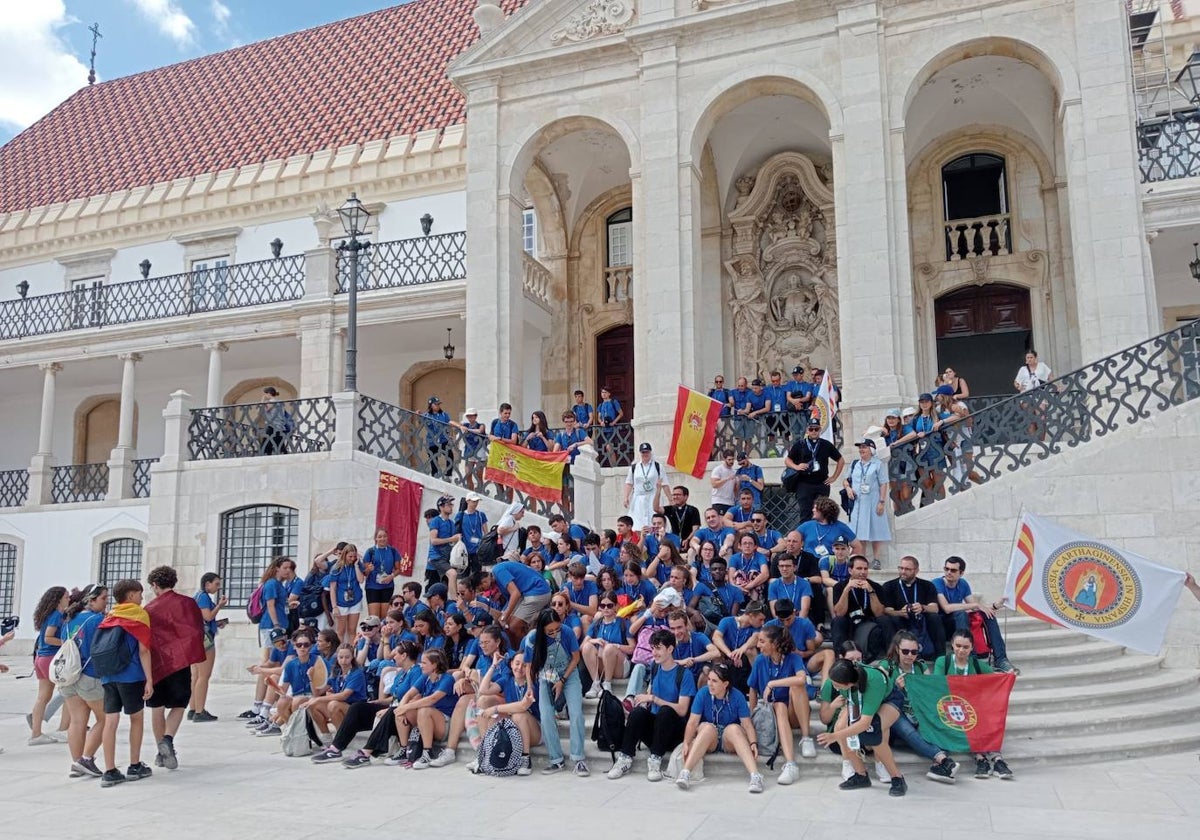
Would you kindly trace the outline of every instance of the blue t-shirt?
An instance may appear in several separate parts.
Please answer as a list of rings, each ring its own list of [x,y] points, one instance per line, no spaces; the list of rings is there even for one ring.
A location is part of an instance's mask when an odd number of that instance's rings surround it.
[[[36,644],[36,657],[54,656],[60,648],[47,644],[46,635],[49,629],[54,628],[56,637],[61,641],[67,635],[62,631],[66,622],[64,614],[56,609],[46,618],[39,632]]]
[[[748,557],[740,553],[732,556],[728,561],[728,568],[731,574],[735,571],[739,571],[752,578],[760,574],[763,569],[767,567],[768,561],[764,555],[757,552]]]
[[[790,583],[786,583],[780,578],[772,579],[768,585],[767,595],[768,601],[774,601],[788,598],[799,611],[802,597],[812,597],[812,589],[810,583],[804,578],[797,577]]]
[[[738,626],[737,618],[733,616],[727,616],[720,621],[717,628],[727,646],[731,651],[739,648],[747,642],[757,631],[754,627],[747,625],[743,627]]]
[[[601,401],[597,410],[597,415],[602,425],[610,425],[615,422],[617,417],[621,412],[621,406],[618,400],[614,399]]]
[[[573,633],[567,630],[568,624],[564,621],[558,635],[549,639],[547,659],[545,668],[554,668],[560,676],[574,654],[580,649],[579,644]],[[532,664],[534,652],[534,640],[537,630],[531,630],[522,641],[521,650],[527,663]]]
[[[600,558],[602,564],[619,572],[621,571],[621,565],[619,547],[614,546],[601,552]]]
[[[731,686],[725,699],[720,700],[713,698],[707,685],[698,689],[691,707],[691,713],[699,716],[701,721],[711,723],[719,727],[736,724],[744,718],[750,717],[750,711],[745,695]]]
[[[777,413],[785,410],[787,405],[786,397],[787,391],[786,386],[782,384],[778,385],[770,384],[764,387],[764,393],[771,402],[772,406],[770,411]]]
[[[283,668],[281,683],[286,683],[289,687],[292,696],[312,694],[312,686],[308,671],[314,665],[315,657],[310,656],[308,662],[301,662],[297,656],[286,661]]]
[[[576,427],[572,432],[563,431],[559,432],[555,435],[554,440],[562,450],[569,452],[570,463],[574,463],[578,453],[578,448],[574,449],[569,448],[573,445],[582,443],[587,437],[587,432],[584,428]]]
[[[145,682],[146,676],[139,655],[139,643],[136,637],[122,629],[125,636],[124,642],[129,650],[129,661],[125,668],[116,674],[101,677],[101,684],[118,683],[130,683]]]
[[[426,429],[426,442],[429,447],[447,444],[448,440],[446,432],[450,419],[449,415],[444,411],[436,412],[428,411],[424,414]]]
[[[84,610],[76,615],[69,623],[67,636],[74,638],[79,649],[80,659],[83,664],[82,673],[94,678],[97,676],[90,661],[91,651],[91,643],[97,627],[103,618],[103,614],[89,610]]]
[[[282,665],[289,657],[293,657],[297,654],[290,640],[285,647],[281,649],[272,644],[268,656],[268,664],[273,665]]]
[[[389,690],[390,695],[397,701],[403,698],[408,691],[415,686],[418,681],[424,677],[418,666],[414,665],[406,670],[402,669],[398,670],[393,676],[391,686]]]
[[[749,388],[735,388],[730,391],[730,395],[736,410],[741,410],[747,407],[749,398],[752,393]]]
[[[549,452],[550,448],[549,444],[545,436],[541,436],[530,433],[526,436],[524,444],[527,448],[533,451],[544,452]]]
[[[653,666],[649,692],[654,696],[673,703],[684,697],[694,697],[696,693],[695,677],[689,669],[683,669],[682,680],[675,671],[683,667],[677,664],[673,669],[665,670],[657,666]],[[652,702],[650,710],[656,714],[662,704]]]
[[[697,583],[694,588],[685,588],[682,593],[682,597],[685,605],[690,605],[694,597],[712,597],[714,593],[710,587],[704,583]]]
[[[273,629],[277,626],[286,627],[287,623],[287,595],[283,585],[277,578],[270,578],[263,586],[261,598],[263,613],[258,625],[260,629]],[[274,607],[278,623],[272,621],[268,605],[271,600],[275,601]]]
[[[813,520],[809,520],[795,527],[804,540],[804,550],[819,556],[832,556],[834,543],[839,536],[844,537],[848,543],[852,543],[856,537],[855,533],[846,523],[839,521],[822,525]]]
[[[644,578],[642,578],[637,585],[631,586],[627,584],[622,586],[617,590],[619,595],[623,594],[627,596],[631,602],[641,597],[646,605],[649,605],[658,591],[654,584]]]
[[[730,390],[723,388],[719,389],[715,388],[708,391],[708,397],[722,404],[720,416],[724,417],[730,415],[729,401],[732,395]]]
[[[504,561],[495,565],[492,570],[494,578],[502,591],[507,589],[509,582],[515,583],[521,595],[526,597],[530,596],[549,595],[551,591],[549,584],[540,574],[528,566],[515,561]]]
[[[760,547],[769,551],[777,545],[782,538],[782,534],[776,530],[767,528],[760,534],[756,533],[755,535],[758,540]]]
[[[440,539],[446,539],[457,533],[453,520],[437,516],[429,521],[428,526],[431,538],[435,536]],[[433,561],[441,561],[448,562],[453,546],[449,543],[434,546],[431,541],[428,550],[428,560]]]
[[[795,615],[789,630],[794,645],[797,651],[802,652],[807,650],[808,642],[816,638],[817,634],[816,628],[810,620],[802,616]],[[766,625],[783,626],[782,621],[776,618],[766,622]]]
[[[483,423],[477,421],[473,423],[465,422],[462,424],[464,428],[470,430],[464,433],[463,440],[464,448],[464,452],[467,457],[479,457],[480,451],[486,443],[486,438],[483,433],[485,427]]]
[[[713,588],[714,593],[720,598],[726,609],[731,615],[736,613],[739,606],[745,602],[745,594],[739,587],[727,582],[726,584],[719,586]]]
[[[742,524],[750,522],[755,510],[754,505],[749,509],[744,509],[740,504],[727,511],[734,524]]]
[[[592,406],[585,402],[582,404],[573,404],[571,410],[575,417],[577,424],[586,425],[589,419],[594,412]]]
[[[830,578],[837,582],[845,580],[849,578],[849,561],[839,564],[835,562],[836,558],[832,557],[826,557],[819,560],[818,569],[829,573]]]
[[[461,532],[469,554],[475,554],[487,530],[488,520],[486,515],[482,510],[477,510],[473,513],[464,511],[459,518]]]
[[[507,442],[511,442],[514,436],[519,434],[519,428],[516,422],[510,419],[506,421],[497,418],[492,421],[490,428],[490,434]]]
[[[428,676],[423,676],[417,685],[421,697],[428,697],[438,691],[444,692],[443,696],[433,706],[439,711],[448,716],[452,714],[457,701],[453,688],[455,680],[451,674],[447,673],[439,675],[435,673]]]
[[[346,690],[350,690],[350,695],[343,701],[349,704],[366,701],[367,697],[367,679],[366,672],[361,668],[355,668],[346,675],[340,675],[330,676],[328,680],[328,689],[330,693],[336,693]]]
[[[392,546],[386,546],[382,549],[373,545],[366,550],[362,560],[363,564],[373,563],[374,567],[366,576],[366,588],[370,590],[392,590],[395,582],[382,583],[378,580],[379,574],[388,575],[393,574],[401,559],[398,551]]]
[[[734,534],[734,530],[728,526],[723,526],[715,530],[707,527],[703,527],[699,529],[693,534],[693,538],[698,540],[701,545],[705,542],[711,542],[717,547],[718,551],[722,548],[727,537]]]
[[[214,610],[216,605],[211,595],[206,592],[202,591],[194,595],[194,599],[200,609],[205,610]],[[218,632],[217,619],[214,617],[213,619],[205,622],[205,629],[211,638],[215,639]]]
[[[756,394],[752,389],[747,395],[744,405],[752,411],[757,411],[765,408],[769,398],[764,390]]]
[[[331,574],[331,583],[337,583],[337,606],[350,607],[359,603],[362,598],[362,589],[358,577],[356,564],[344,566],[341,570]]]
[[[628,644],[629,638],[629,623],[626,619],[618,617],[606,624],[601,620],[594,621],[590,626],[587,634],[588,638],[601,639],[610,643],[621,645]]]
[[[571,601],[573,603],[585,606],[589,605],[590,597],[599,595],[598,589],[594,581],[584,579],[579,589],[576,589],[572,580],[569,580],[562,585],[561,591],[567,594]]]
[[[677,642],[673,655],[676,660],[680,660],[697,657],[705,654],[711,641],[705,634],[692,631],[687,642]],[[692,668],[693,673],[698,676],[701,670],[705,667],[705,663],[695,663]]]
[[[949,604],[957,604],[964,603],[972,593],[971,589],[965,578],[960,577],[958,582],[955,587],[951,588],[947,587],[944,577],[933,580],[934,587],[938,594],[944,596]]]
[[[767,655],[759,655],[754,662],[748,680],[748,686],[756,691],[759,697],[767,699],[771,702],[788,702],[788,688],[775,688],[770,698],[765,698],[766,686],[769,681],[788,678],[798,674],[807,673],[802,658],[794,652],[781,658],[780,663],[773,663]]]

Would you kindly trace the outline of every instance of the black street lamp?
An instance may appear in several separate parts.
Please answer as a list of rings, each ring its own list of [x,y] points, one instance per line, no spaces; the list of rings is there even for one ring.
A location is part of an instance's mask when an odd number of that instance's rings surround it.
[[[278,237],[274,238],[269,244],[273,259],[279,259],[281,254],[282,249],[284,242]]]
[[[347,343],[345,355],[344,391],[357,391],[357,373],[356,366],[357,344],[357,309],[358,267],[359,253],[371,248],[371,243],[357,239],[365,234],[366,226],[371,214],[362,204],[353,191],[351,197],[337,210],[348,239],[337,246],[337,250],[348,254],[350,263],[350,276],[348,290],[348,312]]]
[[[148,279],[152,266],[151,262],[148,258],[144,258],[138,265],[140,273],[143,279]]]
[[[26,299],[30,286],[27,280],[23,280],[15,286],[19,295],[22,300]]]
[[[1194,243],[1194,248],[1195,258],[1191,261],[1189,261],[1189,269],[1192,277],[1198,281],[1200,281],[1200,243]]]
[[[447,328],[447,335],[448,333],[447,342],[443,348],[444,356],[446,360],[453,360],[456,348],[451,341],[451,328]]]
[[[434,221],[434,219],[431,214],[425,213],[419,220],[423,235],[428,236],[430,235]]]

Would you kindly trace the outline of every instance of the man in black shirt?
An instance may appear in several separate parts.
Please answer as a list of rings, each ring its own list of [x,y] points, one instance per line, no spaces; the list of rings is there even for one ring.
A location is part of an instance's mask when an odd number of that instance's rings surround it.
[[[701,518],[699,510],[694,506],[688,504],[689,490],[683,485],[672,487],[671,496],[671,504],[665,508],[664,513],[674,533],[680,537],[682,545],[687,546],[688,542],[695,531],[701,527]]]
[[[863,660],[869,663],[885,654],[888,641],[884,628],[879,621],[884,612],[881,585],[868,579],[870,564],[866,557],[856,554],[850,558],[850,577],[837,583],[833,590],[832,643],[836,651],[846,639],[852,639],[863,653]]]
[[[845,464],[840,453],[832,443],[820,437],[821,428],[819,422],[809,421],[804,437],[793,443],[785,459],[785,465],[797,472],[789,479],[798,504],[802,523],[812,518],[813,501],[820,496],[829,496],[829,487],[835,484]],[[830,460],[836,462],[836,468],[830,476],[829,465]]]
[[[916,636],[921,645],[921,656],[931,660],[945,651],[945,634],[938,607],[937,592],[932,582],[919,578],[919,561],[910,555],[901,558],[898,565],[899,577],[885,583],[882,588],[882,598],[885,614],[879,619],[885,627],[888,640],[899,630],[908,630]]]

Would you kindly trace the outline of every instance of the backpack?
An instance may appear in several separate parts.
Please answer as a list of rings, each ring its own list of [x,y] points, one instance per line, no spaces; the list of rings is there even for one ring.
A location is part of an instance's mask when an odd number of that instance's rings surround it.
[[[410,732],[407,744],[404,748],[405,757],[408,762],[413,763],[417,761],[421,756],[424,750],[420,732],[416,726]]]
[[[988,656],[992,651],[987,635],[983,613],[976,611],[969,614],[969,630],[973,639],[973,653],[978,656]]]
[[[665,777],[673,780],[677,779],[683,768],[683,745],[681,744],[673,750],[665,768],[663,771]],[[701,760],[694,770],[691,771],[691,782],[699,782],[704,780],[703,760]]]
[[[650,642],[650,638],[655,630],[659,628],[647,624],[640,629],[638,634],[637,641],[631,660],[634,665],[649,665],[653,660]]]
[[[310,755],[316,746],[320,746],[320,740],[313,737],[315,733],[307,709],[300,709],[292,714],[284,725],[280,736],[283,754],[290,757],[300,757]]]
[[[461,540],[455,543],[451,550],[449,560],[450,567],[455,570],[461,572],[466,570],[469,564],[469,555],[465,541]]]
[[[619,699],[611,691],[603,690],[600,696],[592,730],[592,739],[600,750],[609,751],[615,765],[616,753],[623,743],[626,722],[625,711]]]
[[[315,570],[306,579],[299,595],[299,603],[296,611],[301,619],[317,618],[326,612],[326,605],[327,591],[321,584],[322,575]]]
[[[477,772],[482,775],[503,777],[516,775],[523,762],[524,745],[520,730],[510,718],[500,718],[488,729],[479,746],[477,753]]]
[[[775,761],[780,749],[780,744],[776,718],[770,702],[761,697],[750,717],[754,727],[758,744],[758,756],[767,758],[767,767],[773,770]]]
[[[117,675],[130,664],[132,654],[126,642],[127,631],[118,626],[98,627],[92,639],[90,660],[97,675],[101,677]]]
[[[253,591],[247,604],[246,609],[246,614],[251,623],[258,624],[265,613],[264,592],[265,582],[259,584]]]
[[[83,666],[78,645],[76,639],[77,631],[63,642],[51,660],[49,671],[50,680],[58,687],[63,687],[75,684],[81,675]]]
[[[943,669],[948,676],[953,673],[952,671],[954,658],[952,654],[944,654],[940,659],[943,664]],[[973,654],[969,659],[968,671],[973,675],[977,675],[981,673],[979,666],[978,659]]]
[[[482,538],[476,552],[477,559],[482,566],[492,566],[497,563],[500,546],[497,527],[493,526]]]

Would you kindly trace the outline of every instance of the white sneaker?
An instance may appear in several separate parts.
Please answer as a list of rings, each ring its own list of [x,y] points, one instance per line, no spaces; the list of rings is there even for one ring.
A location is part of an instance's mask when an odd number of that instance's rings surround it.
[[[680,772],[676,780],[677,787],[684,791],[689,790],[691,781],[691,774],[689,770],[683,769]]]
[[[847,780],[856,773],[850,761],[844,759],[842,762],[842,770],[841,774],[843,780]]]
[[[814,739],[812,737],[802,738],[800,745],[801,752],[801,756],[807,759],[814,759],[817,755],[815,743]]]
[[[442,767],[450,764],[456,762],[456,754],[454,749],[444,748],[437,756],[431,759],[430,764],[431,767]]]
[[[778,781],[778,785],[790,785],[799,780],[800,776],[798,767],[795,762],[786,762],[779,776]]]
[[[611,693],[612,689],[611,681],[606,680],[602,682],[602,689]]]
[[[28,746],[36,746],[54,744],[59,743],[57,739],[46,733],[43,733],[37,736],[29,738],[27,742]]]
[[[651,782],[657,782],[663,780],[662,765],[662,756],[650,755],[647,764],[647,779]]]
[[[608,771],[607,776],[610,780],[615,780],[621,778],[629,772],[632,766],[633,762],[632,758],[622,753],[618,753],[612,768]]]
[[[416,770],[427,769],[432,766],[432,759],[428,751],[425,751],[414,763],[413,761],[412,769]]]
[[[585,699],[596,699],[600,697],[602,689],[599,683],[593,682],[592,686],[584,696]]]
[[[478,761],[471,761],[466,765],[466,769],[473,774],[477,774],[479,769]]]
[[[762,793],[764,788],[762,775],[758,773],[751,773],[749,781],[748,792],[753,794]]]
[[[875,763],[875,770],[877,778],[881,783],[890,785],[891,781],[891,775],[886,769],[882,762],[877,760]]]

